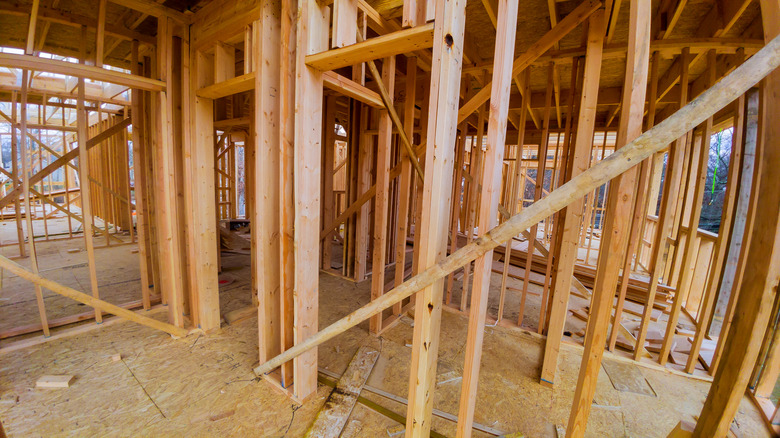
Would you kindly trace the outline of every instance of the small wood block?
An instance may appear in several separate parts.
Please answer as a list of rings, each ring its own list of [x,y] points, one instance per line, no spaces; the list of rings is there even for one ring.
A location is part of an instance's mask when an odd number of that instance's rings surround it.
[[[74,379],[74,375],[44,375],[39,378],[36,382],[36,387],[41,388],[67,388]]]
[[[74,249],[69,249],[68,248],[67,253],[72,253],[70,254],[81,252],[81,249],[79,248],[72,248]]]
[[[119,353],[112,355],[111,358],[113,362],[118,362],[122,360],[122,355]]]
[[[225,314],[224,318],[227,324],[230,325],[243,321],[257,315],[257,307],[251,305],[229,312]]]
[[[667,438],[687,438],[693,436],[693,431],[695,428],[695,423],[688,421],[683,420],[671,431]]]

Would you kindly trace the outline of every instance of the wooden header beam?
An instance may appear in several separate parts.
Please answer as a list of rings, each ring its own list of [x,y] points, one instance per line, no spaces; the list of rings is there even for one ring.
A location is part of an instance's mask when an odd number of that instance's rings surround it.
[[[195,93],[199,97],[211,99],[216,99],[247,91],[253,90],[255,85],[255,72],[252,72],[239,76],[201,88]]]
[[[41,58],[29,55],[23,55],[0,53],[0,67],[15,69],[27,69],[76,77],[106,82],[148,91],[165,91],[165,84],[158,80],[105,69],[98,67],[79,64],[58,60]]]
[[[361,42],[340,48],[326,51],[306,56],[306,65],[324,71],[332,70],[353,65],[370,60],[378,59],[423,49],[431,48],[433,44],[433,22],[421,26],[397,31]]]

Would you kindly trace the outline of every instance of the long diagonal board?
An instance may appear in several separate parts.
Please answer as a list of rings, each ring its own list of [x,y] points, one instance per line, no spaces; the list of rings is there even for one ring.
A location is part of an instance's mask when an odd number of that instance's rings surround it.
[[[371,346],[363,345],[359,349],[348,366],[345,372],[323,406],[305,436],[310,437],[329,437],[338,438],[357,401],[358,397],[380,354],[379,350]]]

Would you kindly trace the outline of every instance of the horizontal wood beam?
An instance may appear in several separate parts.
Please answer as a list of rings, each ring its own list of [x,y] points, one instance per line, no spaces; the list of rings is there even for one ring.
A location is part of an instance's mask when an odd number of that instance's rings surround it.
[[[215,129],[226,129],[230,127],[241,126],[249,126],[250,122],[250,116],[246,116],[244,117],[234,118],[221,120],[217,121],[214,121],[213,125]]]
[[[211,85],[207,86],[196,91],[196,95],[203,98],[216,99],[247,91],[254,89],[255,81],[255,72],[252,72],[239,76]]]
[[[384,104],[380,95],[372,90],[350,79],[331,71],[323,72],[323,86],[346,96],[357,100],[375,108],[384,108]]]
[[[306,56],[306,64],[313,68],[326,71],[354,65],[363,62],[411,52],[422,49],[432,48],[433,42],[433,22],[423,25],[397,31],[373,38],[347,46]]]
[[[186,25],[190,24],[190,17],[187,15],[174,9],[167,7],[160,3],[150,0],[110,0],[112,3],[141,12],[145,14],[159,18],[162,17],[169,17],[179,24]]]
[[[29,55],[23,55],[0,53],[0,67],[15,69],[24,69],[59,74],[111,83],[148,91],[165,91],[165,83],[158,80],[87,65],[51,59],[47,59]]]
[[[50,90],[46,88],[33,87],[29,87],[28,96],[45,97],[49,98],[70,99],[77,99],[77,95],[64,91]],[[92,94],[87,94],[84,101],[91,102],[98,102],[122,106],[129,106],[131,102],[124,100],[109,98]],[[0,83],[0,92],[8,92],[19,91],[21,87],[14,85]],[[69,104],[64,104],[56,102],[47,102],[47,106],[63,107],[75,109],[77,105]],[[10,97],[2,96],[0,101],[11,102]],[[87,106],[87,110],[93,110],[97,107]],[[112,112],[103,107],[103,112]],[[32,100],[28,103],[32,104],[37,103]],[[33,79],[33,85],[35,85],[35,79]]]

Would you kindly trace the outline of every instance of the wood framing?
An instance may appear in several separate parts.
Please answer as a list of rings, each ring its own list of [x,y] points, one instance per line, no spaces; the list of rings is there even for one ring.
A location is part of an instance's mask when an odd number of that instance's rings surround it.
[[[567,436],[576,437],[584,436],[600,370],[614,298],[621,266],[630,234],[630,222],[625,219],[631,217],[635,184],[638,170],[635,166],[611,181],[608,195],[606,220],[603,229],[596,279],[590,306],[590,314],[585,337],[584,351],[567,430]],[[619,128],[616,141],[616,149],[623,147],[641,134],[649,63],[651,1],[647,0],[637,0],[630,3],[630,28],[628,53]],[[591,28],[603,29],[591,22]],[[636,345],[639,351],[643,345]]]
[[[762,102],[761,115],[763,123],[761,151],[756,170],[758,176],[757,185],[753,190],[755,207],[749,214],[754,215],[749,246],[745,262],[750,271],[742,280],[734,318],[728,333],[722,359],[693,434],[694,437],[719,436],[726,435],[744,394],[764,336],[773,306],[780,268],[780,190],[761,190],[760,187],[770,187],[775,168],[780,162],[780,149],[772,146],[780,134],[778,125],[771,121],[780,118],[777,91],[780,86],[780,72],[776,71],[769,74],[761,85],[761,92],[766,94]],[[761,0],[761,7],[766,41],[769,45],[780,33],[779,9],[776,2]],[[749,117],[755,114],[756,102],[754,97],[748,101]]]
[[[420,238],[418,266],[421,271],[439,263],[446,253],[447,234],[451,201],[451,189],[456,131],[456,125],[465,25],[464,20],[466,2],[461,0],[450,1],[438,0],[436,4],[436,18],[434,24],[433,68],[431,78],[427,128],[427,146],[425,156],[426,177],[423,187],[420,228],[430,230],[427,236]],[[406,428],[407,436],[427,436],[431,429],[431,416],[436,375],[443,294],[443,279],[418,292],[415,298],[415,325],[414,330]]]
[[[487,137],[487,147],[484,157],[484,176],[481,191],[482,206],[480,210],[477,225],[481,234],[497,225],[497,219],[505,144],[510,89],[512,84],[511,67],[517,24],[518,0],[499,0],[497,31],[492,83],[494,84],[490,100]],[[489,251],[475,260],[474,277],[474,285],[472,291],[470,313],[466,344],[466,353],[460,402],[457,436],[462,437],[471,436],[475,408],[477,397],[477,389],[484,333],[484,328],[487,311],[490,280],[492,272],[493,252]]]
[[[574,266],[577,256],[577,245],[582,219],[582,198],[567,206],[562,219],[563,223],[561,235],[560,254],[555,271],[549,325],[540,380],[545,385],[551,386],[554,382],[557,365],[557,361],[567,308]],[[588,28],[587,53],[585,59],[584,74],[578,124],[573,154],[572,179],[587,169],[592,143],[601,57],[606,25],[603,8],[590,15]]]

